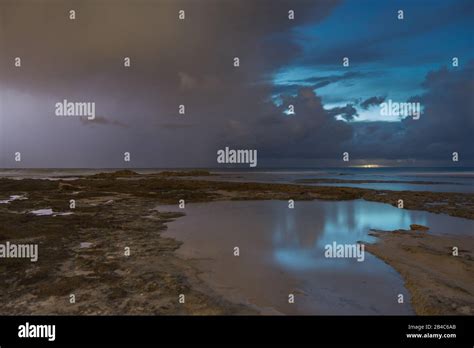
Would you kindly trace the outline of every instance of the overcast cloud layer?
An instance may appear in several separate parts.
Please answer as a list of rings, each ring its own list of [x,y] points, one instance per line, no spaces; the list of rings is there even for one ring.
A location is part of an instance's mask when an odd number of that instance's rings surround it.
[[[317,56],[303,44],[306,33],[313,35],[315,28],[331,20],[346,3],[335,1],[247,1],[243,0],[163,1],[6,1],[0,3],[0,111],[2,167],[123,167],[123,152],[131,152],[131,167],[216,167],[216,150],[225,147],[258,149],[259,166],[272,165],[283,167],[292,165],[337,164],[345,150],[359,160],[446,161],[455,150],[466,160],[474,160],[472,135],[474,131],[474,62],[470,51],[465,51],[459,68],[449,67],[450,54],[442,64],[419,63],[427,71],[413,87],[413,94],[398,85],[388,85],[367,90],[356,86],[383,77],[386,71],[357,64],[343,69],[340,54],[333,59]],[[420,120],[402,119],[397,122],[357,122],[360,114],[373,112],[391,91],[401,88],[424,107]],[[55,103],[63,100],[96,102],[96,120],[54,116]],[[284,71],[294,71],[298,64],[318,66],[302,77],[293,76],[283,83],[275,83],[275,76]],[[343,55],[359,57],[366,48],[360,45],[340,46]],[[341,88],[350,88],[355,94],[345,98],[336,91]],[[13,67],[14,56],[23,58],[21,69]],[[15,163],[13,153],[22,152],[22,164]],[[76,9],[76,21],[68,20],[69,9]],[[186,116],[177,114],[180,103],[186,106]],[[132,66],[123,68],[123,57],[130,57]],[[186,10],[186,20],[178,20],[179,9]],[[290,104],[295,108],[294,116],[284,113]],[[289,9],[295,10],[295,21],[287,19]],[[233,57],[240,57],[240,68],[233,67]],[[334,88],[333,106],[328,88]],[[409,32],[400,32],[393,35],[410,36]],[[377,43],[371,42],[370,49],[377,50]],[[372,6],[367,0],[361,6]]]

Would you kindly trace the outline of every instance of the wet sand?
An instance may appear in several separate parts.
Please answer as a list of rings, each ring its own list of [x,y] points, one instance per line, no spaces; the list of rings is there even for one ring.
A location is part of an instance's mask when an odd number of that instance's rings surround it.
[[[220,182],[200,180],[199,176],[209,173],[139,175],[129,171],[55,180],[24,179],[18,180],[0,178],[0,200],[8,200],[12,195],[27,197],[0,204],[0,242],[39,243],[39,258],[36,264],[24,259],[1,259],[0,272],[5,280],[0,283],[0,314],[249,314],[258,312],[253,308],[226,300],[199,279],[197,268],[175,254],[181,243],[173,239],[163,237],[162,233],[171,220],[179,218],[181,214],[154,211],[157,204],[176,204],[180,198],[190,202],[201,202],[235,200],[348,200],[359,199],[396,205],[399,198],[404,200],[406,209],[415,209],[474,219],[474,194],[431,192],[397,192],[351,188],[311,187],[300,185]],[[433,268],[426,257],[419,257],[417,261],[437,274],[440,279],[447,282],[454,281],[441,269]],[[396,269],[402,254],[394,251],[386,261]],[[37,216],[30,212],[50,208],[53,212],[74,214]],[[410,280],[407,286],[416,298],[419,289],[427,286]],[[464,249],[472,251],[472,246],[466,237],[459,237]],[[433,306],[441,314],[448,314],[446,306]],[[465,301],[472,300],[471,288],[467,287]],[[69,209],[69,199],[76,199],[76,209]],[[186,303],[178,303],[179,294],[186,294]],[[68,298],[73,292],[76,296],[76,304],[71,304]],[[471,269],[473,257],[462,259]],[[131,256],[124,256],[124,247],[130,247]],[[393,249],[402,248],[404,243],[393,243]],[[408,272],[398,271],[408,281]],[[423,253],[420,248],[413,248],[415,254]],[[431,291],[438,293],[439,287],[432,287]],[[427,239],[428,246],[437,242]],[[463,285],[465,280],[456,278]]]

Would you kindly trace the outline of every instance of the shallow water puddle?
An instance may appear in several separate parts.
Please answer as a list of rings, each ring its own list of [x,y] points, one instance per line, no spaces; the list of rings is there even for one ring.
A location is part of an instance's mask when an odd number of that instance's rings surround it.
[[[29,199],[24,195],[12,195],[8,198],[10,199],[2,200],[0,200],[0,204],[8,204],[12,202],[12,201],[19,200],[24,200]]]
[[[50,208],[46,209],[41,209],[30,211],[30,213],[35,215],[38,216],[65,216],[74,214],[71,212],[55,212]]]
[[[234,301],[246,303],[256,306],[266,313],[305,314],[414,314],[409,302],[409,294],[403,285],[403,280],[397,272],[373,255],[366,253],[362,263],[353,258],[325,258],[325,245],[336,243],[374,242],[374,238],[367,235],[371,228],[389,230],[402,228],[409,229],[409,225],[415,223],[431,227],[430,233],[467,233],[472,226],[472,221],[424,212],[403,210],[384,204],[357,200],[341,202],[314,201],[310,202],[295,202],[295,209],[289,209],[286,201],[215,202],[186,205],[186,215],[168,224],[168,230],[164,235],[184,242],[177,253],[183,257],[194,259],[198,268],[202,273],[201,278],[220,294]],[[184,211],[175,206],[158,206],[159,211]],[[404,294],[405,303],[400,305],[397,301],[398,294]],[[288,303],[288,294],[295,294],[295,304]],[[240,251],[240,256],[233,256],[236,245]]]

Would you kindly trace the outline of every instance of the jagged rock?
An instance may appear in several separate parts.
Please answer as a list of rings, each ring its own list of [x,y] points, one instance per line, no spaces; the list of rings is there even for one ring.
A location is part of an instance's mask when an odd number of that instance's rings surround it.
[[[425,231],[429,230],[429,227],[423,226],[424,225],[415,224],[411,224],[410,227],[411,230],[420,231]]]

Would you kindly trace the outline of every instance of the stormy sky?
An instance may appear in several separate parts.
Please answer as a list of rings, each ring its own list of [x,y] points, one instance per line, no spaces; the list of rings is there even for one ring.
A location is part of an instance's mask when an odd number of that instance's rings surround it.
[[[96,168],[105,167],[217,167],[216,152],[226,146],[237,149],[258,149],[258,167],[329,166],[348,165],[342,162],[342,152],[350,152],[350,165],[369,163],[389,165],[450,165],[452,152],[459,152],[461,167],[474,165],[474,1],[282,0],[81,0],[0,0],[0,154],[2,167]],[[59,117],[55,115],[55,104],[64,100],[75,102],[95,102],[96,117],[93,121],[83,117]],[[401,115],[380,115],[380,103],[388,102],[419,102],[423,111],[419,119]],[[131,163],[123,163],[123,152],[131,152]],[[124,57],[131,57],[131,67],[124,67]],[[185,20],[178,19],[179,10],[185,10]],[[185,105],[185,115],[178,114],[179,105]],[[15,162],[15,152],[21,152],[21,162]],[[16,57],[21,57],[21,67],[14,66]],[[77,18],[70,20],[69,10],[74,10]],[[240,66],[234,67],[234,57],[239,57]],[[294,10],[294,20],[287,18],[290,10]],[[344,57],[349,58],[349,66],[342,65]],[[295,109],[293,115],[287,111],[290,105]],[[403,19],[399,19],[399,10],[403,10]],[[453,67],[454,56],[459,62]]]

